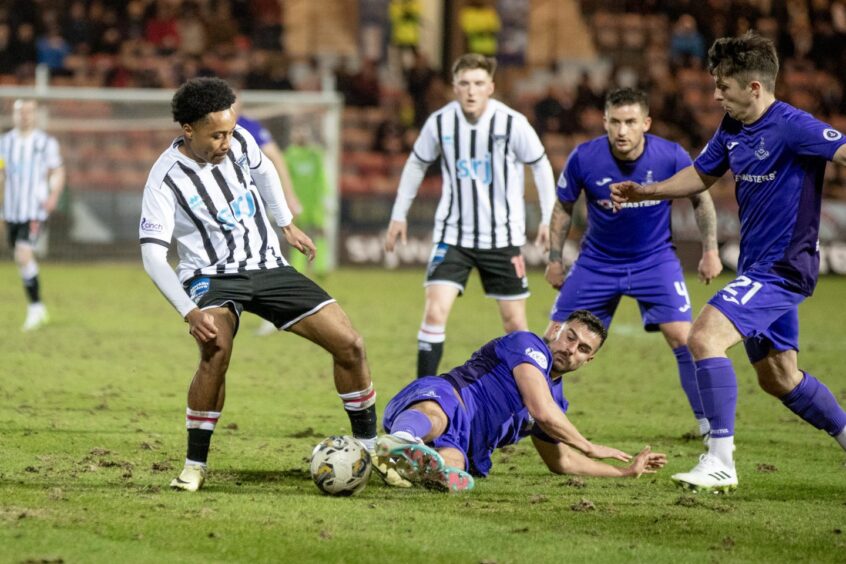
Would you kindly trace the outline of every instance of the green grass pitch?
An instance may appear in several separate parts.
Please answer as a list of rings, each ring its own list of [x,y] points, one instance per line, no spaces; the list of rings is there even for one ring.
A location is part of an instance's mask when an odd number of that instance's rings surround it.
[[[229,371],[226,407],[213,441],[208,486],[196,495],[168,491],[167,484],[182,465],[185,441],[184,412],[187,387],[198,355],[186,328],[137,264],[43,264],[41,282],[53,322],[41,331],[26,335],[19,333],[25,310],[23,290],[13,265],[0,265],[0,562],[703,562],[846,561],[846,457],[829,436],[808,426],[759,389],[741,347],[731,350],[740,382],[736,437],[740,489],[732,496],[692,495],[675,488],[668,476],[691,467],[702,450],[700,441],[684,438],[695,426],[677,379],[674,358],[660,335],[643,333],[635,303],[623,300],[606,346],[592,364],[564,381],[573,421],[592,440],[634,452],[646,444],[668,454],[669,466],[658,474],[633,480],[561,477],[548,474],[528,441],[495,455],[493,473],[469,494],[452,496],[420,490],[393,490],[374,479],[356,498],[333,498],[321,495],[308,478],[307,456],[321,437],[348,431],[348,422],[332,387],[330,358],[313,345],[289,334],[254,337],[258,319],[245,315]],[[388,399],[415,375],[416,334],[422,310],[422,271],[343,270],[333,274],[323,283],[347,311],[366,342],[381,413]],[[801,365],[827,383],[841,402],[846,403],[846,369],[844,365],[846,278],[822,278],[816,295],[801,306]],[[494,303],[484,298],[477,279],[458,302],[449,323],[443,367],[454,365],[501,330]],[[534,271],[528,308],[531,328],[542,332],[554,293]],[[728,276],[710,287],[688,280],[695,311]]]

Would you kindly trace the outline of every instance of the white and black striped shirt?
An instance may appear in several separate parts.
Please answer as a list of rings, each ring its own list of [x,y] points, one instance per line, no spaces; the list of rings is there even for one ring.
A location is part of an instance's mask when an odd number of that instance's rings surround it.
[[[467,248],[488,249],[522,245],[526,242],[525,215],[524,165],[532,166],[542,206],[542,223],[548,223],[554,201],[554,178],[543,146],[536,132],[522,114],[495,100],[489,100],[484,113],[475,123],[468,122],[456,100],[430,115],[415,144],[409,162],[415,159],[427,165],[441,157],[443,183],[442,196],[436,211],[433,240]],[[403,220],[419,185],[407,186],[402,182],[391,219]]]
[[[224,274],[277,267],[287,265],[280,248],[279,241],[262,197],[274,202],[283,196],[267,193],[279,188],[278,184],[266,187],[254,181],[257,169],[268,175],[264,168],[273,166],[263,156],[254,139],[246,130],[238,126],[235,130],[228,155],[219,165],[201,164],[178,151],[183,141],[180,137],[161,155],[151,170],[144,190],[139,235],[141,244],[150,243],[169,247],[172,238],[176,240],[179,258],[176,271],[180,281],[184,282],[194,276]],[[292,216],[285,205],[282,212],[277,211],[275,218],[277,225],[288,225]]]
[[[5,221],[19,223],[34,220],[43,221],[48,217],[43,205],[49,194],[49,172],[63,166],[58,143],[55,138],[40,130],[34,130],[23,137],[16,128],[0,136],[0,159],[4,163],[5,179],[3,214]]]

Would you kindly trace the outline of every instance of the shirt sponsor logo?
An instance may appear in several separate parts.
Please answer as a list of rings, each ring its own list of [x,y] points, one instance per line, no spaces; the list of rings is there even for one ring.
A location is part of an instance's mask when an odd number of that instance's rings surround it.
[[[611,182],[613,178],[607,177],[603,177],[602,179],[595,182],[596,186],[603,186]]]
[[[142,216],[140,226],[142,231],[154,233],[160,233],[163,229],[163,225],[150,221],[143,217]]]
[[[644,185],[651,184],[655,182],[653,178],[653,171],[648,169],[647,174],[645,180],[641,183]]]
[[[841,139],[843,135],[837,130],[830,128],[828,128],[823,131],[823,136],[826,140],[831,141],[835,141]]]
[[[546,356],[543,352],[536,350],[530,347],[525,350],[525,355],[529,357],[537,363],[542,369],[546,370],[548,366],[548,362]]]
[[[736,182],[745,181],[745,182],[760,183],[774,181],[776,177],[776,172],[774,171],[767,174],[762,175],[740,174],[736,174],[735,177]]]
[[[490,184],[492,179],[492,174],[490,156],[489,154],[481,159],[458,159],[456,167],[459,178],[468,178],[482,182],[484,184]]]
[[[663,202],[659,200],[646,200],[638,202],[627,202],[620,204],[620,208],[639,208],[656,206]],[[609,199],[601,199],[596,201],[596,204],[600,207],[607,210],[614,210],[614,203]]]

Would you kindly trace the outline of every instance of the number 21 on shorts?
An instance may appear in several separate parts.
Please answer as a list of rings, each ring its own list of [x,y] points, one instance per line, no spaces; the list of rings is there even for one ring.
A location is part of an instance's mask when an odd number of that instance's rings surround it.
[[[737,304],[744,305],[749,302],[762,287],[762,283],[752,280],[745,276],[740,276],[726,286],[721,291],[721,296],[723,300]]]

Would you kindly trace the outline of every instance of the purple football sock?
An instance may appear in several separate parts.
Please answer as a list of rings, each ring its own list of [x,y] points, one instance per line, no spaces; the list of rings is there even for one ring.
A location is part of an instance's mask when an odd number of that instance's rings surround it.
[[[696,419],[700,419],[704,418],[704,412],[696,378],[696,369],[691,355],[687,346],[683,345],[672,350],[677,360],[681,385]]]
[[[824,384],[808,373],[803,371],[804,377],[792,391],[780,398],[784,405],[803,419],[818,429],[825,430],[830,436],[837,436],[846,426],[846,413],[841,407],[832,393]]]
[[[704,414],[709,421],[711,436],[719,438],[734,436],[735,412],[738,394],[736,378],[731,361],[724,357],[714,357],[700,360],[695,362],[696,370],[696,377]]]
[[[432,427],[431,420],[423,413],[414,409],[408,409],[397,416],[391,426],[390,433],[405,432],[415,437],[422,439],[428,434]]]

